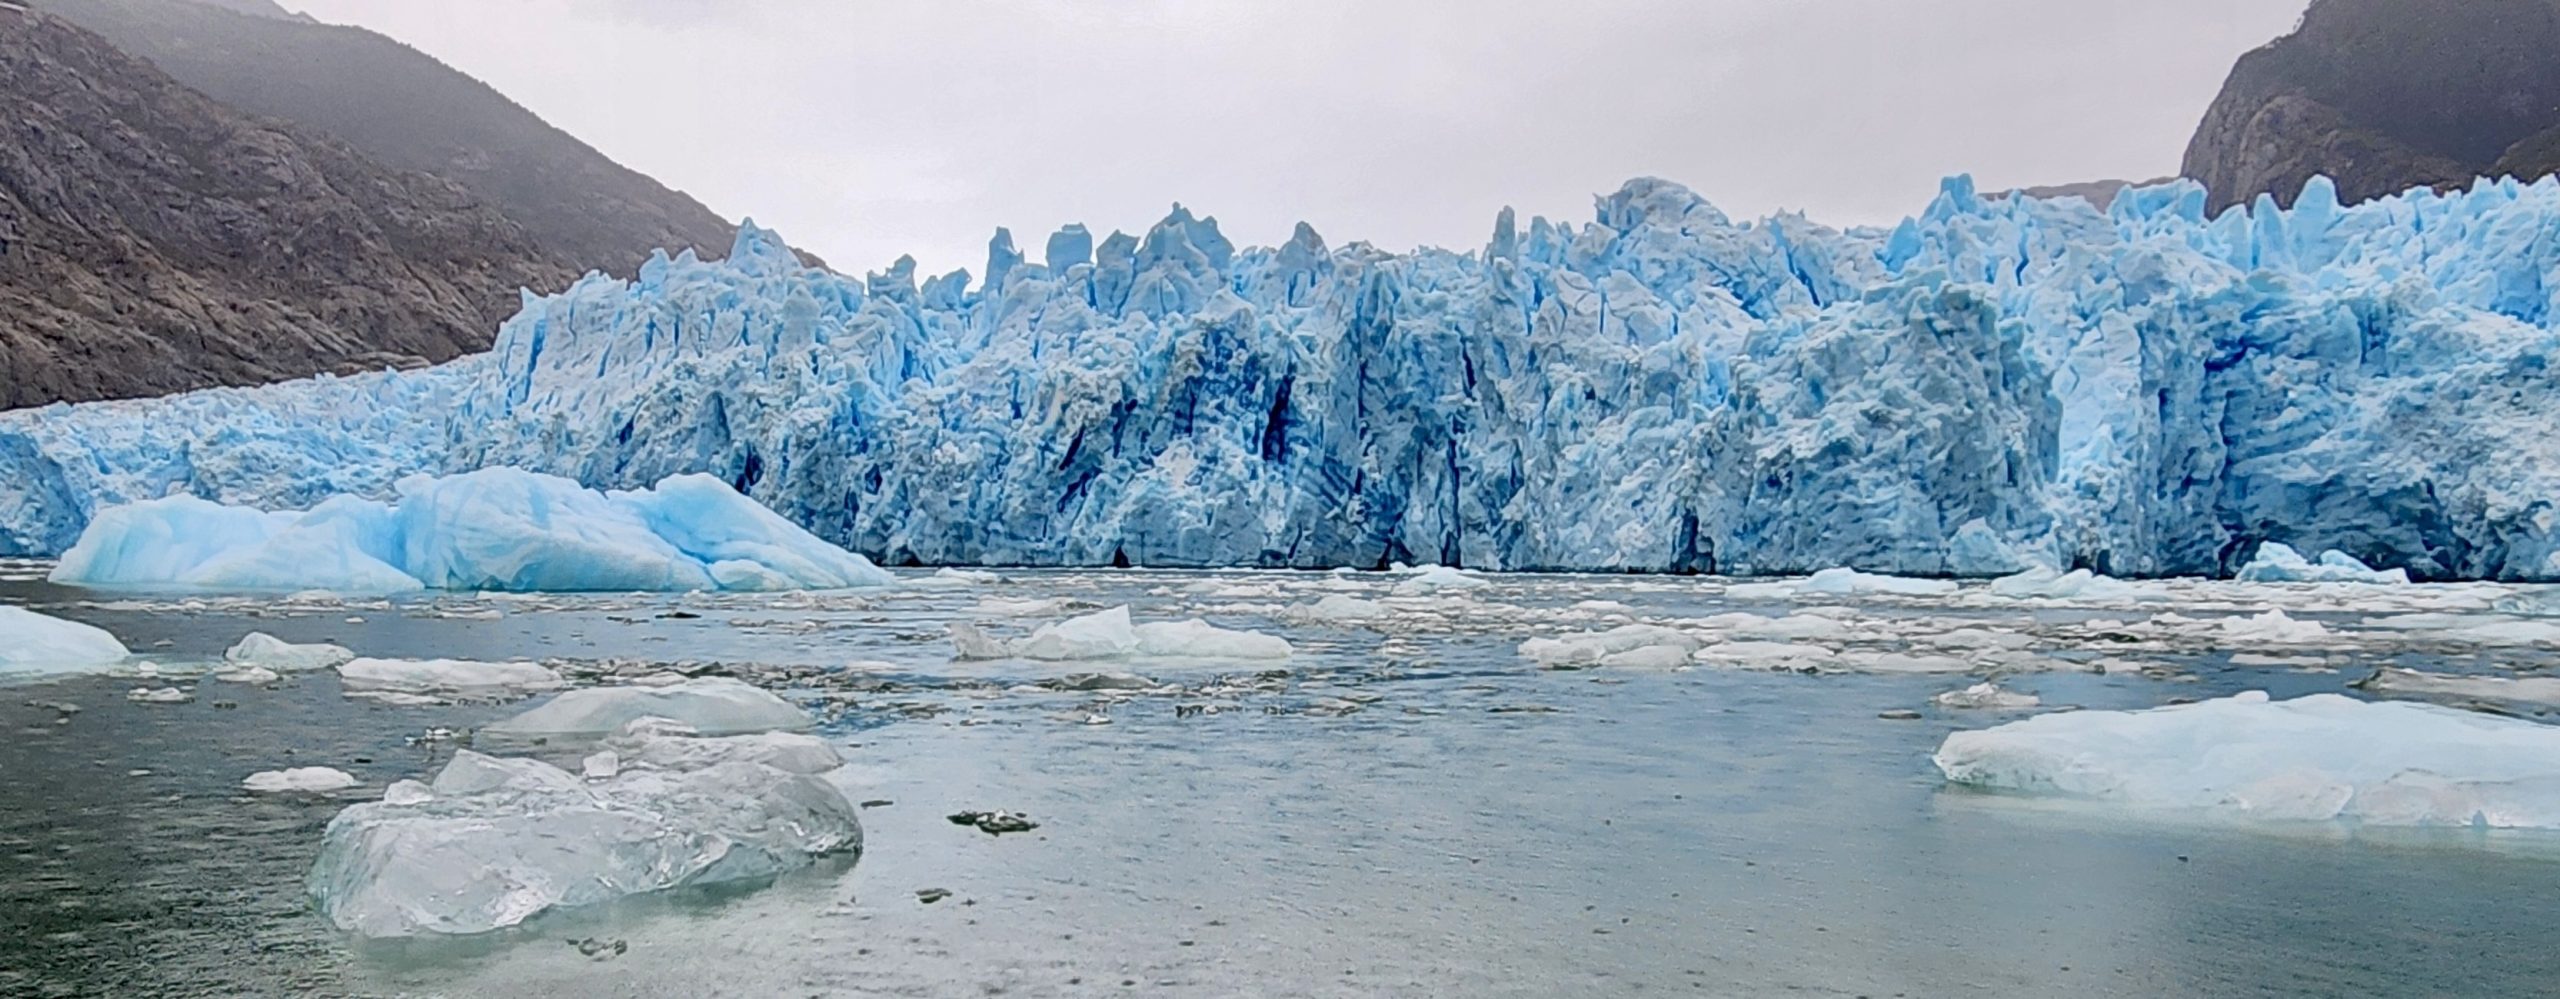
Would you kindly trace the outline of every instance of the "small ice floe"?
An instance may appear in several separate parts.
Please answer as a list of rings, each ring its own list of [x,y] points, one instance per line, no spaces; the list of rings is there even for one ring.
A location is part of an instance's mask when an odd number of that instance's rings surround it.
[[[511,926],[546,911],[692,885],[754,881],[807,866],[820,856],[862,848],[857,809],[824,774],[842,765],[832,750],[776,752],[774,739],[817,740],[773,734],[725,739],[684,735],[660,726],[635,726],[616,735],[620,765],[612,776],[589,779],[536,760],[492,757],[461,749],[428,786],[410,780],[393,785],[381,801],[350,806],[330,822],[307,885],[323,917],[340,930],[375,938],[476,934]]]
[[[2223,619],[2218,626],[2219,637],[2230,643],[2255,642],[2279,645],[2323,644],[2331,642],[2338,636],[2320,622],[2294,619],[2280,609],[2273,609],[2253,617]]]
[[[360,782],[350,774],[334,768],[314,766],[255,773],[242,781],[242,787],[249,791],[261,793],[323,793],[341,790],[357,786]]]
[[[1490,581],[1480,576],[1458,569],[1442,566],[1433,566],[1419,571],[1396,584],[1392,592],[1398,596],[1418,596],[1469,592],[1489,586]]]
[[[2140,711],[2082,711],[2046,715],[1946,737],[1934,760],[1949,781],[1981,787],[2090,800],[2124,808],[2272,822],[2352,821],[2363,825],[2560,829],[2560,727],[2425,704],[2360,701],[2340,695],[2316,695],[2281,702],[2254,691],[2223,699]]]
[[[2036,568],[1992,581],[1988,588],[1991,595],[2014,600],[2063,600],[2101,602],[2117,602],[2166,599],[2168,594],[2158,588],[2097,575],[2085,569],[2062,572],[2049,568]]]
[[[1846,641],[1854,636],[1851,627],[1829,615],[1801,611],[1782,617],[1774,617],[1745,613],[1731,613],[1718,615],[1693,622],[1697,627],[1729,634],[1737,638],[1777,641]]]
[[[1692,658],[1702,664],[1738,669],[1799,672],[1835,667],[1841,654],[1835,650],[1817,645],[1782,642],[1743,640],[1706,644]]]
[[[282,676],[274,670],[258,665],[236,666],[212,673],[211,679],[224,682],[258,685],[277,683]]]
[[[2425,672],[2398,668],[2383,668],[2352,685],[2369,693],[2420,698],[2482,703],[2495,706],[2560,707],[2560,677],[2543,676],[2523,677],[2469,676]]]
[[[699,677],[666,687],[625,686],[568,690],[516,716],[481,728],[481,735],[505,737],[596,737],[610,734],[641,718],[671,719],[706,737],[809,728],[813,721],[807,713],[767,691],[733,678]]]
[[[1788,600],[1806,597],[1856,596],[1938,597],[1956,594],[1961,586],[1950,580],[1921,579],[1872,574],[1845,568],[1825,569],[1802,579],[1734,584],[1726,587],[1725,596],[1741,600]]]
[[[116,665],[127,659],[130,653],[111,633],[93,626],[43,615],[14,606],[0,606],[0,653],[0,674],[35,674],[92,672]]]
[[[1939,708],[1971,710],[2017,710],[2039,707],[2042,701],[2035,695],[2011,692],[2000,687],[1995,683],[1985,682],[1959,690],[1940,693],[1933,698],[1933,703]]]
[[[357,658],[338,665],[337,671],[351,696],[406,695],[410,697],[452,697],[488,700],[514,699],[565,685],[554,671],[534,663],[451,660],[408,660]]]
[[[252,632],[225,652],[223,661],[235,667],[257,667],[279,672],[307,672],[337,667],[353,660],[356,656],[350,649],[330,644],[292,644],[264,633]]]
[[[619,755],[611,750],[603,750],[586,756],[581,762],[581,775],[590,780],[601,780],[613,778],[620,772],[621,766]]]
[[[1665,669],[1685,667],[1705,642],[1696,636],[1669,627],[1633,624],[1599,632],[1530,639],[1519,645],[1519,655],[1547,669],[1579,669],[1597,667]]]
[[[127,693],[127,700],[138,703],[155,704],[172,704],[185,703],[193,700],[193,694],[185,689],[174,687],[151,688],[145,687],[135,687]]]
[[[980,599],[972,609],[974,616],[990,618],[1046,617],[1064,613],[1075,607],[1079,601],[1061,597],[1014,599],[989,597]]]
[[[2263,543],[2252,560],[2237,572],[2236,578],[2243,582],[2345,583],[2391,585],[2408,585],[2410,580],[2406,569],[2376,570],[2340,550],[2325,551],[2316,562],[2308,560],[2290,546],[2274,542]]]

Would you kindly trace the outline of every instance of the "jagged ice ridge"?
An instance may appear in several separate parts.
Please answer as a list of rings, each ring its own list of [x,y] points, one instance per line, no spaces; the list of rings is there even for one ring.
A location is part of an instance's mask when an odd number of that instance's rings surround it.
[[[749,226],[726,261],[655,257],[629,282],[592,274],[562,294],[527,299],[490,354],[427,370],[0,415],[0,555],[59,553],[102,506],[180,492],[265,508],[309,506],[337,492],[382,497],[402,475],[510,465],[616,489],[707,471],[831,541],[892,563],[1366,566],[1396,560],[1486,568],[1996,574],[2040,563],[2122,575],[2227,574],[2267,540],[2436,578],[2560,579],[2551,501],[2560,482],[2553,267],[2560,262],[2560,183],[2497,182],[2342,207],[2321,180],[2288,212],[2267,201],[2208,219],[2204,190],[2185,182],[2130,192],[2104,214],[2078,199],[1985,199],[1956,177],[1923,213],[1892,229],[1830,229],[1794,215],[1737,223],[1677,184],[1632,181],[1578,228],[1502,215],[1481,252],[1330,247],[1304,226],[1282,247],[1236,249],[1210,221],[1180,210],[1140,237],[1062,230],[1034,263],[999,231],[985,272],[917,280],[911,260],[862,280],[799,267],[775,235]]]

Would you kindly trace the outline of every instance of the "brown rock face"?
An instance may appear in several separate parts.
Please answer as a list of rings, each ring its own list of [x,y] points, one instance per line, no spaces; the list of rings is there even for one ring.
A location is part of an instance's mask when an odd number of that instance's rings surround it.
[[[2331,176],[2349,203],[2423,186],[2463,185],[2482,175],[2541,176],[2560,164],[2560,139],[2544,137],[2560,120],[2560,0],[2316,0],[2295,32],[2241,58],[2189,146],[2183,172],[2209,188],[2215,211],[2269,193],[2287,205],[2315,173]]]
[[[517,288],[559,288],[580,271],[575,261],[534,242],[520,226],[460,184],[380,166],[334,139],[231,110],[57,16],[0,10],[0,285],[0,408],[263,382],[358,366],[439,361],[488,345],[498,324],[517,309]]]

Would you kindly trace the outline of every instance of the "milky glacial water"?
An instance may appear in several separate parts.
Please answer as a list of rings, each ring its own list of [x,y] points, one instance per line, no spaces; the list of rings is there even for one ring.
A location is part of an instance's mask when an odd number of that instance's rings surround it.
[[[469,941],[384,946],[342,938],[312,915],[301,882],[334,810],[440,766],[451,744],[414,738],[506,717],[523,704],[388,707],[343,698],[331,674],[295,676],[272,688],[189,681],[189,704],[128,703],[129,674],[0,687],[0,995],[728,996],[2513,995],[2545,993],[2560,965],[2547,940],[2560,915],[2560,848],[2546,837],[2243,830],[2148,820],[1947,788],[1927,759],[1945,733],[2018,716],[1928,706],[1975,677],[1624,669],[1542,672],[1518,655],[1519,641],[1634,621],[1681,622],[1740,608],[1774,616],[1820,608],[1860,647],[1944,652],[1956,628],[2029,636],[2000,682],[2057,706],[2142,707],[2245,690],[2333,692],[2382,662],[2459,672],[2544,669],[2551,649],[2443,647],[2365,624],[2398,613],[2496,614],[2501,590],[2186,587],[2139,607],[1906,598],[1734,599],[1714,580],[1512,577],[1465,595],[1390,598],[1395,577],[1257,573],[1021,572],[993,585],[916,585],[880,595],[455,597],[329,606],[255,597],[112,596],[58,589],[0,570],[0,599],[104,626],[172,673],[208,659],[252,629],[382,656],[554,659],[579,676],[661,668],[739,674],[811,707],[854,764],[838,778],[865,808],[866,851],[761,885],[632,900]],[[1299,651],[1286,665],[1162,661],[1133,666],[1174,689],[1138,696],[1026,690],[1069,666],[952,662],[947,622],[979,619],[1006,635],[1039,622],[981,614],[981,600],[1051,598],[1283,634]],[[2211,641],[2094,639],[2087,621],[2253,614],[2274,605],[2347,636],[2274,665],[2234,665]],[[291,765],[338,765],[366,783],[336,798],[245,796],[236,787],[247,773]],[[1311,624],[1285,611],[1333,592],[1385,601],[1394,613],[1371,625]],[[997,839],[944,820],[982,807],[1029,812],[1041,829]],[[568,939],[621,940],[621,953],[587,958]]]

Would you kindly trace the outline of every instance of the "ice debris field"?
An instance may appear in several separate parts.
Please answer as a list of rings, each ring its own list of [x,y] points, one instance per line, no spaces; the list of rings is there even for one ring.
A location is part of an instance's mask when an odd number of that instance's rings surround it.
[[[107,508],[180,494],[261,510],[310,510],[339,495],[408,506],[404,478],[509,466],[626,491],[692,472],[712,475],[828,541],[894,564],[1378,566],[1394,560],[1485,568],[1797,573],[1841,566],[1906,575],[2001,575],[2043,564],[2116,576],[2229,575],[2269,540],[2427,579],[2560,580],[2554,290],[2560,181],[2494,182],[2343,207],[2320,180],[2288,211],[2268,201],[2208,218],[2203,189],[2182,183],[2131,191],[2103,213],[2080,199],[1982,198],[1960,177],[1918,215],[1893,228],[1833,229],[1795,215],[1739,223],[1672,182],[1632,181],[1579,226],[1501,216],[1481,250],[1391,253],[1301,230],[1281,247],[1236,248],[1211,220],[1180,210],[1139,236],[1060,230],[1033,260],[999,232],[984,271],[918,279],[911,262],[859,279],[799,266],[778,236],[748,226],[725,261],[657,256],[628,281],[599,275],[524,305],[490,352],[426,370],[0,414],[0,556],[64,553]],[[636,583],[773,585],[792,570],[667,541],[665,558],[613,567]],[[384,586],[504,580],[505,571],[462,559],[345,566]],[[143,574],[258,574],[254,552]],[[293,534],[352,529],[378,512],[340,507]],[[247,541],[276,554],[299,539]]]

